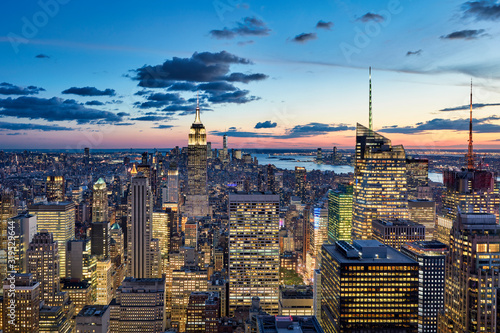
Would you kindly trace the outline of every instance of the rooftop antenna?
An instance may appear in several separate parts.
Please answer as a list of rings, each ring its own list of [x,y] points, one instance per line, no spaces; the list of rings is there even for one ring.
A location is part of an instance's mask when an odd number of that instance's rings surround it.
[[[373,129],[372,118],[372,98],[371,73],[371,65],[369,68],[369,128],[372,132]]]
[[[473,122],[472,114],[472,110],[473,106],[472,101],[472,78],[471,80],[470,103],[470,112],[469,133],[469,140],[467,158],[467,167],[469,171],[474,170],[474,164],[473,143],[472,134],[473,136],[472,127],[473,129],[472,120]]]
[[[200,114],[199,101],[199,93],[197,90],[197,101],[196,114],[195,123],[200,124],[201,124]]]

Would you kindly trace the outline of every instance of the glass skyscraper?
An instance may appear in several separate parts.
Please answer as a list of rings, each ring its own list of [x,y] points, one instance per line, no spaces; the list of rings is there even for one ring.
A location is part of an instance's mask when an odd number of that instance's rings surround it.
[[[353,197],[353,186],[351,185],[340,184],[337,190],[330,190],[328,193],[328,241],[333,244],[335,241],[342,240],[350,242],[351,240],[352,226],[352,213]]]

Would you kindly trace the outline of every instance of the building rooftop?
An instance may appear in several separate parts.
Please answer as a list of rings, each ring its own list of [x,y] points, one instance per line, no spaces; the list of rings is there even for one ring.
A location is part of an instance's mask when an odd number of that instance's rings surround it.
[[[101,317],[105,314],[107,309],[108,309],[108,305],[85,305],[82,309],[78,314],[77,317]]]
[[[422,225],[417,223],[410,220],[402,219],[389,219],[391,220],[385,219],[381,219],[379,220],[375,220],[374,219],[373,224],[377,224],[377,223],[383,226],[416,226],[416,227],[420,226],[425,227]]]
[[[339,241],[332,245],[323,245],[323,248],[340,263],[345,264],[365,264],[369,263],[380,264],[417,264],[417,262],[391,247],[381,243],[376,240],[354,240],[352,246],[350,243],[343,241]]]
[[[258,316],[257,319],[258,331],[268,333],[283,333],[292,331],[295,333],[312,333],[317,332],[324,333],[315,316],[265,316]]]

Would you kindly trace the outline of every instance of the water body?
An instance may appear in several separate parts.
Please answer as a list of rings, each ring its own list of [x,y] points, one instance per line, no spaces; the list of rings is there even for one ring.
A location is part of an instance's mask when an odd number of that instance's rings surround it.
[[[296,166],[305,167],[307,171],[313,170],[328,171],[333,171],[338,174],[343,173],[351,173],[355,170],[352,166],[346,165],[337,165],[319,164],[315,163],[315,157],[306,155],[288,155],[270,156],[267,154],[254,154],[251,156],[256,156],[260,165],[273,164],[278,168],[288,170],[294,170]],[[443,177],[442,173],[429,172],[429,178],[431,181],[443,183]]]

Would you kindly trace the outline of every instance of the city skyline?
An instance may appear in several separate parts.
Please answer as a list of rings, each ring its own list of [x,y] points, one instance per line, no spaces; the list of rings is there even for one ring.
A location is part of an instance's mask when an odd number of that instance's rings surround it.
[[[500,69],[495,59],[500,47],[496,44],[500,6],[495,2],[474,1],[425,4],[406,1],[343,2],[327,0],[305,8],[298,2],[289,2],[286,6],[259,1],[167,2],[155,5],[126,2],[121,5],[54,1],[22,5],[8,3],[10,15],[0,24],[0,68],[3,74],[0,85],[0,141],[4,148],[22,149],[141,148],[185,146],[187,141],[185,131],[191,124],[196,108],[196,93],[200,93],[200,105],[208,140],[214,148],[221,148],[223,135],[227,134],[230,148],[279,148],[354,147],[356,123],[368,126],[368,67],[372,68],[373,129],[408,148],[467,148],[469,85],[473,79],[474,149],[500,148],[496,134],[500,128],[498,112],[500,105],[499,87]]]

